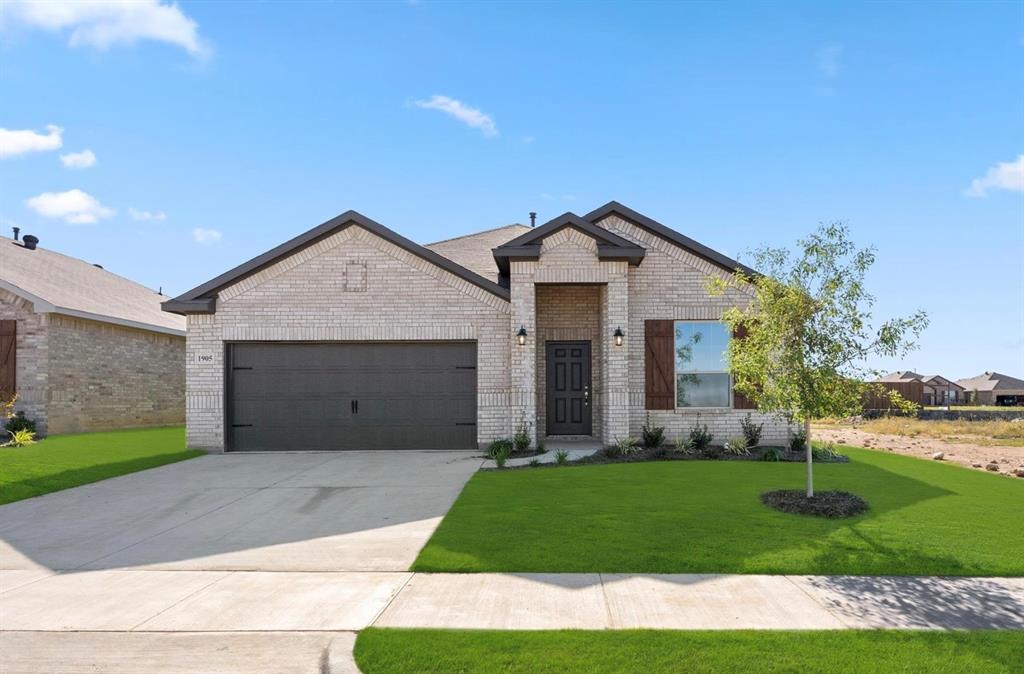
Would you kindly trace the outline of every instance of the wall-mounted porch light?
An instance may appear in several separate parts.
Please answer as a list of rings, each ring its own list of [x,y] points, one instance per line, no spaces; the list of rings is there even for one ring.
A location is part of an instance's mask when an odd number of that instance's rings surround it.
[[[624,339],[624,334],[621,327],[617,327],[613,334],[615,341],[616,346],[622,346]]]
[[[524,325],[522,325],[516,334],[517,336],[519,346],[525,345],[527,336],[527,332]]]

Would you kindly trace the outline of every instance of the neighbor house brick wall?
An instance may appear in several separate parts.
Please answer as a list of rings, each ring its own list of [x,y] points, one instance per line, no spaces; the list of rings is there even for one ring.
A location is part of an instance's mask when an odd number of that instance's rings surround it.
[[[180,424],[185,420],[184,404],[185,382],[185,337],[178,336],[53,314],[49,314],[48,432],[52,434]]]
[[[17,321],[16,348],[16,385],[18,398],[15,408],[37,422],[37,431],[41,434],[47,433],[47,383],[49,372],[48,314],[35,313],[32,303],[5,290],[0,289],[0,319]]]
[[[628,347],[629,435],[637,437],[649,415],[652,425],[664,426],[669,439],[684,434],[695,424],[707,424],[719,444],[733,436],[741,435],[740,422],[749,411],[755,421],[764,424],[763,442],[777,444],[785,443],[791,427],[785,420],[747,410],[646,410],[644,399],[644,321],[650,319],[695,320],[720,320],[724,310],[732,306],[745,306],[750,300],[750,295],[733,288],[720,295],[711,295],[706,285],[709,277],[728,278],[728,272],[617,216],[612,215],[600,221],[599,225],[646,248],[646,255],[641,265],[629,268],[628,295],[628,329],[624,328]]]
[[[513,339],[508,302],[426,261],[354,224],[219,292],[216,314],[188,316],[187,383],[188,445],[219,451],[224,448],[224,342],[239,341],[385,341],[464,340],[477,342],[477,440],[482,444],[511,433],[509,351]]]

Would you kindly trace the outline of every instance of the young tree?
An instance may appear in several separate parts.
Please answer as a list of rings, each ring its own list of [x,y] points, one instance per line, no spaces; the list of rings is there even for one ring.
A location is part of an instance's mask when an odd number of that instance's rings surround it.
[[[906,409],[914,407],[895,392],[866,382],[879,374],[867,366],[867,360],[877,357],[900,357],[917,346],[914,341],[928,324],[926,313],[919,311],[908,318],[889,319],[874,329],[871,324],[874,299],[864,288],[865,275],[875,260],[875,248],[859,248],[850,240],[848,227],[840,223],[823,225],[807,238],[799,241],[795,255],[785,249],[764,248],[753,252],[759,275],[749,275],[738,269],[730,279],[711,281],[711,291],[721,294],[729,287],[744,288],[754,296],[748,306],[731,308],[723,313],[723,320],[738,338],[730,341],[728,360],[736,389],[754,402],[762,413],[780,414],[805,426],[807,464],[807,497],[814,496],[810,421],[816,418],[850,416],[862,412],[864,396],[870,391],[889,398],[894,406]]]

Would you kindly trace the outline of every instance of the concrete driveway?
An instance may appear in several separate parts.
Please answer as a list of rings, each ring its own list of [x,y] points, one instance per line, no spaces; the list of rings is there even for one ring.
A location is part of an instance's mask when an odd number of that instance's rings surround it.
[[[190,663],[205,671],[265,671],[263,659],[289,664],[273,671],[344,671],[351,666],[351,632],[372,623],[412,575],[406,571],[482,460],[473,452],[402,452],[288,453],[210,455],[0,507],[0,671],[68,671],[98,663],[99,671],[142,671],[153,662],[131,660],[131,644],[142,654],[161,653],[161,671],[190,670]],[[265,641],[244,638],[243,632],[266,632]],[[38,656],[43,650],[65,660],[53,663]],[[288,638],[299,631],[309,633],[301,638]],[[221,657],[224,669],[211,668]],[[111,632],[125,633],[119,642]]]

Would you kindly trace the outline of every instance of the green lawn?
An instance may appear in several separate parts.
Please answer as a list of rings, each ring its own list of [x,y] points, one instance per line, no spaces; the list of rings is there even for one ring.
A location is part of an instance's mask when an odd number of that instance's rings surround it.
[[[731,631],[705,632],[681,631],[471,631],[382,629],[372,628],[359,633],[355,648],[356,662],[365,674],[383,674],[413,672],[500,672],[504,674],[584,673],[593,674],[604,672],[648,674],[655,672],[827,672],[831,673],[920,672],[1019,672],[1024,658],[1024,632],[986,632],[833,631],[821,632]]]
[[[854,491],[870,502],[869,512],[848,520],[830,520],[780,513],[761,505],[758,495],[765,490],[803,487],[804,464],[796,463],[690,461],[600,465],[484,472],[474,475],[412,567],[418,571],[458,571],[829,574],[888,575],[1024,575],[1024,482],[936,462],[870,450],[841,447],[852,458],[849,464],[815,464],[816,488]]]
[[[161,428],[52,436],[28,447],[18,448],[0,448],[0,504],[16,501],[190,458],[203,454],[200,450],[186,450],[184,426]]]

